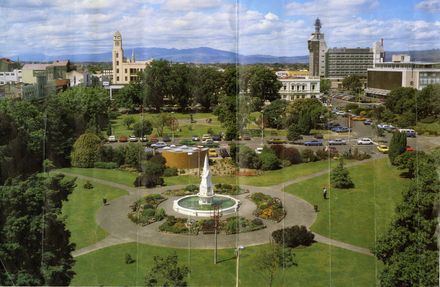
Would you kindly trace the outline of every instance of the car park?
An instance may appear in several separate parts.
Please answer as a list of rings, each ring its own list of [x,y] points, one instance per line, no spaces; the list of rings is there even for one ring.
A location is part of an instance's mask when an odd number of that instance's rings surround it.
[[[304,144],[306,146],[322,146],[323,144],[324,143],[320,140],[308,140],[310,141],[305,141]]]
[[[345,145],[347,144],[346,140],[342,139],[332,139],[334,140],[329,140],[328,143],[330,145]]]
[[[255,150],[255,151],[257,154],[261,154],[263,150],[263,147],[257,147]]]
[[[171,142],[171,140],[169,136],[163,136],[162,140],[164,141],[162,142]]]
[[[388,146],[384,145],[378,145],[377,148],[378,151],[382,153],[388,153],[389,149]]]
[[[325,137],[321,134],[315,134],[314,137],[316,139],[322,139]]]
[[[415,149],[410,146],[406,146],[405,151],[411,152],[414,151],[414,150]]]
[[[365,125],[371,125],[372,124],[372,120],[368,119],[367,119],[362,123]]]
[[[138,140],[138,138],[136,136],[132,135],[131,135],[128,140],[130,141],[128,142],[137,142]]]
[[[202,137],[201,141],[202,143],[206,143],[208,140],[212,141],[212,139],[211,135],[207,134],[204,134]]]
[[[115,136],[114,135],[110,135],[108,138],[108,142],[117,142],[117,140]]]
[[[327,123],[325,126],[327,127],[325,128],[331,130],[332,128],[339,127],[340,125],[339,123],[331,122]]]
[[[251,140],[251,137],[248,135],[246,134],[242,136],[242,140]]]
[[[375,143],[369,138],[360,138],[359,140],[358,138],[357,144],[360,145],[370,145]]]
[[[119,138],[119,142],[128,142],[128,140],[127,136],[120,136]]]
[[[194,135],[192,137],[192,141],[199,141],[200,139],[198,136]]]
[[[347,113],[343,111],[336,111],[335,114],[341,116],[345,116]]]
[[[159,142],[152,144],[151,147],[156,148],[163,148],[167,146],[168,145],[164,142]]]
[[[141,137],[139,138],[141,142],[147,142],[148,140],[149,139],[145,136],[143,137]]]

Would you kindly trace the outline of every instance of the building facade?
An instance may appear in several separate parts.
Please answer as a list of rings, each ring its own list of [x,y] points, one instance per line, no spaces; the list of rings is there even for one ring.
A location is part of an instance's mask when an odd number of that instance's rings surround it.
[[[21,83],[22,81],[22,70],[14,69],[13,71],[9,72],[0,72],[0,85],[17,83]]]
[[[327,50],[326,55],[326,65],[325,76],[328,78],[344,78],[350,75],[355,75],[366,78],[368,69],[373,67],[373,60],[374,58],[372,49],[368,48],[332,48]]]
[[[124,51],[122,47],[122,38],[121,34],[118,30],[114,35],[113,39],[112,64],[113,69],[112,74],[112,84],[127,84],[137,79],[140,72],[143,72],[150,61],[136,61],[133,50],[131,59],[124,58]]]
[[[312,98],[320,98],[320,77],[304,77],[302,78],[282,78],[278,80],[283,84],[279,92],[282,99],[290,101],[297,99]]]
[[[367,86],[365,93],[370,96],[377,97],[382,97],[387,95],[392,90],[401,87],[411,87],[420,90],[431,84],[440,84],[440,63],[411,62],[409,56],[398,55],[400,56],[393,57],[394,62],[389,62],[379,63],[373,68],[368,69],[368,77]]]

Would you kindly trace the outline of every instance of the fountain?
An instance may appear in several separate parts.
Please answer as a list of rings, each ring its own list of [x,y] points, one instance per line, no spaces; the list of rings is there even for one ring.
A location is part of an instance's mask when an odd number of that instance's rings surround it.
[[[214,206],[218,206],[220,212],[224,215],[232,214],[237,212],[239,204],[239,200],[227,195],[215,194],[211,178],[211,172],[209,166],[208,156],[205,157],[203,171],[201,177],[201,182],[199,188],[199,192],[195,195],[190,195],[179,198],[173,202],[173,210],[181,214],[197,217],[209,217],[213,216],[214,210]]]

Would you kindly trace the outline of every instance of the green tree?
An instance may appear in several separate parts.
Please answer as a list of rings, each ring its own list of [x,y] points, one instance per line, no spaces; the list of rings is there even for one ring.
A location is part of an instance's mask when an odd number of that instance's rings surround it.
[[[273,101],[280,98],[279,91],[282,85],[278,79],[275,73],[270,69],[262,65],[258,65],[251,68],[251,74],[249,80],[249,85],[250,95],[259,99],[259,106],[260,108],[265,101]]]
[[[156,112],[160,112],[160,108],[162,107],[164,102],[164,98],[170,94],[170,84],[169,86],[171,71],[171,63],[165,60],[153,60],[146,68],[142,78],[142,82],[144,89],[144,106],[151,106],[155,108]]]
[[[93,167],[95,162],[99,160],[100,154],[101,145],[101,141],[97,135],[92,133],[86,133],[82,135],[75,141],[71,155],[71,162],[72,166],[77,167],[89,168]]]
[[[192,100],[191,85],[192,84],[191,77],[192,69],[188,65],[184,64],[175,64],[171,66],[170,77],[168,81],[169,89],[169,94],[173,103],[180,106],[181,109],[186,109]]]
[[[127,85],[126,85],[115,94],[113,98],[116,103],[118,107],[123,108],[129,109],[130,111],[131,112],[135,112],[135,108],[139,107],[142,103],[142,92],[143,90],[141,82],[137,81],[133,82],[131,82]]]
[[[320,92],[326,95],[328,95],[330,91],[331,85],[331,81],[328,79],[321,79],[320,82]]]
[[[407,144],[407,138],[406,133],[394,132],[390,142],[388,154],[390,161],[394,166],[396,157],[405,152],[405,151]]]
[[[263,150],[259,156],[258,156],[261,163],[261,167],[259,167],[263,170],[273,170],[280,169],[281,167],[281,162],[278,158],[273,150],[269,148],[265,147],[264,146]]]
[[[122,121],[125,126],[129,129],[130,129],[131,125],[135,123],[136,121],[133,116],[128,116],[124,117]]]
[[[178,261],[178,257],[175,253],[165,257],[158,256],[154,256],[153,261],[153,265],[146,275],[145,280],[145,286],[153,287],[162,286],[178,286],[180,287],[187,286],[186,278],[189,273],[189,269],[185,266],[179,266]]]
[[[287,111],[286,126],[289,126],[293,124],[300,126],[299,122],[301,121],[304,122],[300,125],[304,127],[302,128],[300,127],[301,134],[302,133],[307,131],[309,127],[316,128],[318,124],[326,123],[326,118],[328,114],[327,110],[318,99],[297,99],[289,104]]]
[[[176,124],[177,119],[171,114],[169,113],[160,113],[155,116],[152,123],[153,125],[156,129],[158,136],[163,136],[164,131],[165,127],[169,127],[171,130]]]
[[[140,163],[144,157],[144,149],[143,145],[139,143],[135,143],[131,142],[126,145],[125,152],[125,157],[124,162],[125,164],[137,169],[140,169]]]
[[[344,166],[342,158],[336,168],[333,169],[330,176],[330,180],[333,187],[343,189],[353,188],[354,184],[349,174],[349,172]]]
[[[261,161],[255,151],[250,148],[246,146],[241,146],[239,150],[239,154],[238,163],[241,168],[245,168],[256,169],[260,168],[261,164]]]
[[[219,92],[223,84],[222,79],[223,75],[216,68],[203,66],[192,70],[193,74],[192,81],[193,83],[191,87],[192,89],[193,99],[195,103],[199,104],[203,107],[205,111],[209,111],[212,107],[216,105],[218,101]]]
[[[284,126],[288,104],[289,103],[285,100],[278,99],[273,101],[268,105],[264,108],[264,110],[263,114],[266,121],[267,121],[268,127],[279,129],[282,129]]]
[[[255,271],[263,275],[268,281],[268,285],[272,286],[277,273],[281,269],[285,269],[297,265],[295,261],[295,256],[290,248],[284,248],[278,244],[270,243],[259,250],[255,259]]]
[[[360,77],[356,75],[350,75],[343,79],[343,80],[342,84],[345,89],[349,90],[357,95],[362,91],[362,87],[363,87]]]
[[[416,172],[408,190],[403,193],[403,199],[396,209],[396,213],[388,229],[379,239],[374,250],[375,256],[385,265],[379,276],[380,286],[439,286],[439,274],[438,247],[436,230],[438,225],[438,206],[440,190],[440,185],[436,168],[432,159],[428,157],[423,157],[418,160]]]
[[[147,120],[143,120],[140,122],[138,122],[134,124],[133,128],[133,132],[136,137],[143,137],[151,134],[153,130],[153,127],[151,122]]]
[[[62,201],[65,201],[75,186],[75,179],[69,179],[60,174],[52,176],[40,176],[34,175],[23,181],[12,179],[0,188],[0,237],[0,256],[2,264],[2,272],[0,272],[0,285],[55,286],[68,286],[75,274],[73,270],[74,260],[71,254],[75,245],[69,242],[70,233],[65,227],[61,214]]]
[[[293,124],[289,126],[287,135],[287,139],[290,141],[294,141],[300,139],[301,139],[301,131],[297,124]]]

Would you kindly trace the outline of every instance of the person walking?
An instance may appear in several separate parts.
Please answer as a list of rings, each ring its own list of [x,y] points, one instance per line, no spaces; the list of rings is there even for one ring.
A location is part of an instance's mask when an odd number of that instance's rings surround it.
[[[323,187],[323,192],[322,190],[323,194],[323,198],[326,199],[327,199],[327,191],[326,187]]]

